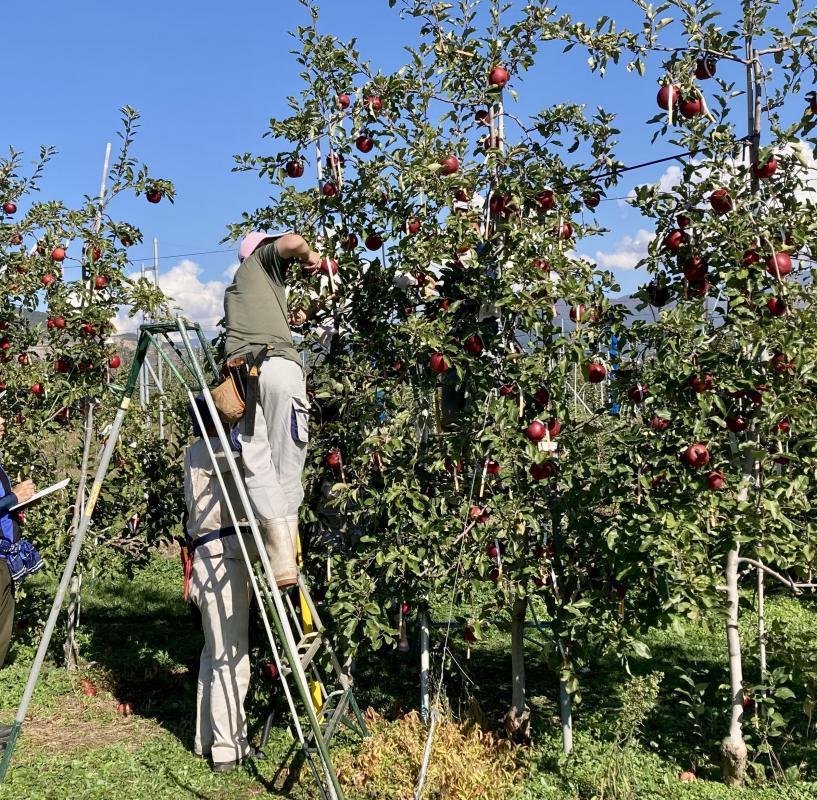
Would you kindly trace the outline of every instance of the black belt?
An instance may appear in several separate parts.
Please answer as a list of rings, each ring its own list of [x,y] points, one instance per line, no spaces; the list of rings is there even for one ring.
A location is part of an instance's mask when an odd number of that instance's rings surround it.
[[[193,539],[192,540],[191,548],[193,552],[199,547],[214,541],[223,539],[237,534],[234,526],[231,526],[215,530]]]

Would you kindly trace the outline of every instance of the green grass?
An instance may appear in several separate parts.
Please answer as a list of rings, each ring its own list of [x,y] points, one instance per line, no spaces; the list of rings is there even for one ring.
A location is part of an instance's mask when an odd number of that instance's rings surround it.
[[[219,800],[272,796],[310,800],[318,795],[305,769],[300,780],[281,763],[292,739],[286,727],[274,727],[268,759],[226,775],[213,775],[206,762],[192,755],[195,681],[201,638],[182,599],[179,562],[157,556],[131,579],[85,580],[80,646],[85,665],[80,674],[63,671],[60,643],[54,642],[0,798],[87,798],[91,800],[158,800],[184,798]],[[584,701],[575,709],[575,755],[567,760],[561,753],[557,701],[558,678],[534,645],[527,649],[529,699],[534,712],[534,748],[518,752],[525,774],[516,800],[677,800],[805,800],[816,797],[817,763],[813,733],[790,700],[791,736],[776,740],[776,754],[784,766],[798,765],[803,781],[785,786],[769,782],[741,791],[729,791],[717,780],[717,743],[726,726],[724,633],[715,615],[708,623],[682,632],[657,631],[647,638],[654,657],[638,669],[663,673],[656,703],[643,721],[636,743],[623,749],[616,745],[620,704],[615,690],[628,682],[620,663],[597,657],[581,676]],[[469,654],[458,632],[451,634],[455,661],[446,665],[446,692],[453,711],[464,716],[475,698],[491,727],[498,729],[510,695],[510,668],[507,632],[496,626]],[[418,705],[416,653],[381,652],[360,654],[355,667],[359,702],[388,716],[411,710]],[[54,584],[44,575],[30,582],[17,617],[31,626],[18,634],[0,681],[0,721],[10,721],[16,711]],[[817,642],[817,613],[811,601],[774,597],[768,603],[769,624],[792,633],[800,656]],[[251,731],[257,735],[267,709],[269,685],[255,680],[250,705]],[[702,686],[708,710],[695,718],[683,704],[684,673]],[[742,631],[747,657],[747,677],[751,679],[756,648],[753,614],[746,608]],[[695,764],[700,778],[695,784],[680,784],[677,773]],[[118,699],[134,702],[135,716],[125,719],[115,712]],[[80,678],[90,676],[100,691],[95,698],[82,695]],[[751,714],[746,725],[750,738],[758,739]],[[770,666],[787,654],[770,651]],[[434,631],[438,645],[443,633]]]

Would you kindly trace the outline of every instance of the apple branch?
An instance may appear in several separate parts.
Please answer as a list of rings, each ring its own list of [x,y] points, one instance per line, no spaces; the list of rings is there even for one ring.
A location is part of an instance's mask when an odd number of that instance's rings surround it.
[[[777,579],[778,581],[787,586],[796,594],[800,594],[800,590],[799,585],[789,578],[787,578],[761,562],[757,560],[743,556],[738,558],[738,563],[748,564]]]

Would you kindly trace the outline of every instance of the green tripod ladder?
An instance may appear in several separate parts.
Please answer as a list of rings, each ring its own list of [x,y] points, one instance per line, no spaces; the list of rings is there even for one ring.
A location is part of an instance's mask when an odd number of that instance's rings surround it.
[[[207,436],[203,438],[235,529],[248,528],[260,558],[254,569],[242,535],[238,539],[290,713],[297,742],[292,747],[300,746],[324,800],[346,800],[331,760],[330,747],[333,736],[342,725],[361,737],[367,735],[366,725],[354,696],[350,677],[343,670],[327,636],[303,575],[299,574],[298,587],[311,619],[311,625],[301,625],[290,598],[278,589],[243,480],[242,475],[224,428],[217,426],[220,449],[216,454]],[[101,489],[141,370],[152,346],[184,389],[201,430],[207,429],[195,400],[197,394],[202,396],[212,419],[219,418],[208,386],[219,379],[219,372],[211,350],[199,326],[177,316],[175,322],[142,324],[136,351],[126,385],[119,388],[121,400],[100,458],[93,484],[69,554],[0,765],[0,783],[5,778],[47,651]],[[240,501],[242,514],[234,509],[218,460],[227,458],[231,481]],[[321,663],[328,663],[335,679],[331,684],[323,679],[320,672]],[[310,691],[310,677],[313,687],[319,687],[321,703],[316,711],[316,695]],[[206,368],[199,363],[200,355],[205,359]],[[294,683],[296,691],[294,696],[289,681]]]

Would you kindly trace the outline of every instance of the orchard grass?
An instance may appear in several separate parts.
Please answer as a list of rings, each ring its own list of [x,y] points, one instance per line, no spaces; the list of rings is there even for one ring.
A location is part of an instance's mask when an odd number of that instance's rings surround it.
[[[283,727],[274,726],[267,759],[225,775],[213,775],[207,762],[192,755],[195,678],[201,638],[182,599],[179,561],[157,554],[131,577],[85,578],[80,644],[84,667],[78,674],[61,669],[61,642],[54,642],[0,798],[79,798],[87,800],[285,797],[307,800],[317,797],[309,773],[278,769],[292,739]],[[491,737],[482,749],[464,745],[453,726],[445,728],[446,743],[462,749],[462,772],[475,772],[481,765],[467,762],[483,753],[498,752],[516,790],[516,800],[590,800],[593,796],[621,800],[717,800],[741,797],[753,800],[806,800],[817,796],[817,764],[813,738],[796,728],[774,741],[775,754],[784,766],[798,765],[802,780],[785,786],[769,780],[742,791],[726,789],[718,780],[716,741],[724,729],[722,624],[714,612],[709,620],[677,631],[655,631],[646,638],[654,658],[630,667],[643,683],[631,684],[621,663],[598,657],[580,676],[584,701],[575,709],[575,756],[566,760],[561,753],[557,699],[558,678],[532,642],[527,649],[528,699],[534,711],[534,748],[516,751],[509,761]],[[450,631],[454,661],[446,666],[446,691],[452,717],[472,723],[475,718],[498,738],[510,688],[507,622],[499,618],[469,650],[458,627]],[[356,662],[357,695],[363,709],[371,705],[378,714],[371,754],[408,759],[422,752],[423,726],[409,720],[401,722],[405,751],[381,718],[396,719],[417,709],[416,636],[411,636],[412,651],[406,655],[388,650],[360,654]],[[12,721],[54,585],[52,577],[35,576],[21,601],[17,619],[31,627],[18,632],[0,684],[0,722]],[[784,659],[817,641],[817,608],[811,600],[772,596],[767,603],[770,669],[781,666],[773,643],[790,641]],[[389,774],[364,761],[357,744],[344,739],[338,759],[350,797],[402,797],[413,770],[393,770],[398,785],[386,788]],[[741,631],[747,656],[747,680],[754,678],[757,635],[748,593]],[[255,678],[249,704],[252,733],[257,737],[265,715],[269,686]],[[753,744],[757,744],[759,723],[750,707],[746,728]],[[678,772],[695,767],[699,778],[694,784],[679,783]],[[134,715],[122,718],[115,708],[124,699],[134,703]],[[95,698],[83,695],[81,678],[90,679],[99,690]],[[637,723],[623,723],[629,706],[641,702]],[[655,702],[643,702],[643,685],[655,686]],[[708,711],[690,701],[695,684]],[[438,648],[445,631],[436,628],[431,638]],[[432,783],[428,798],[448,796]],[[624,737],[626,724],[634,724],[632,737]],[[432,658],[437,676],[440,659]]]

